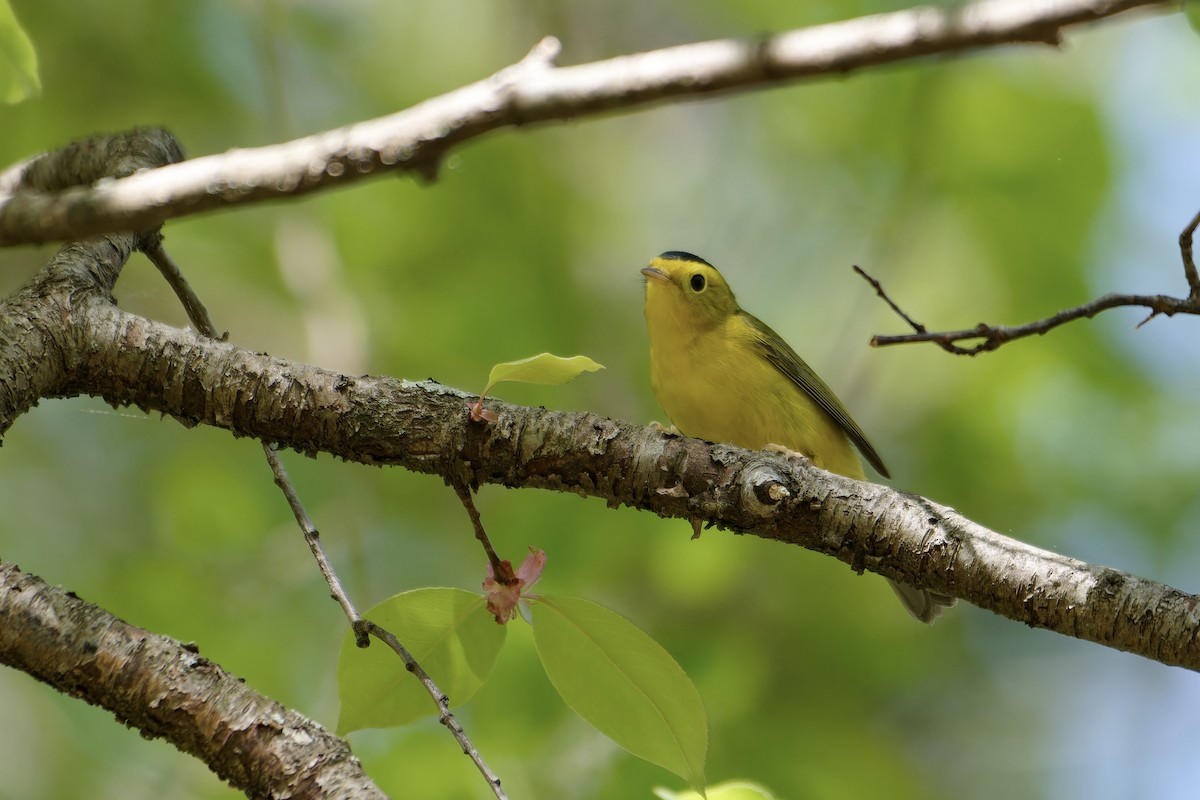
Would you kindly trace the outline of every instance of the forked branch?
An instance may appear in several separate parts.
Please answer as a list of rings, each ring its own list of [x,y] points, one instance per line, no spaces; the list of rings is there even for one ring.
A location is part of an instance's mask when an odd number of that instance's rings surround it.
[[[1193,260],[1193,241],[1200,219],[1199,211],[1181,233],[1179,239],[1185,276],[1189,286],[1189,294],[1185,297],[1157,295],[1109,293],[1082,305],[1063,310],[1051,316],[1018,326],[993,325],[982,323],[970,329],[943,331],[930,331],[900,308],[882,287],[881,283],[856,265],[852,268],[872,285],[878,295],[915,331],[911,334],[875,335],[869,342],[874,347],[930,341],[951,354],[972,356],[997,349],[1008,342],[1034,335],[1042,335],[1060,326],[1081,318],[1091,318],[1108,309],[1129,306],[1147,308],[1151,312],[1136,326],[1141,327],[1157,316],[1183,314],[1200,315],[1200,276]],[[969,346],[962,343],[976,341],[980,342]]]

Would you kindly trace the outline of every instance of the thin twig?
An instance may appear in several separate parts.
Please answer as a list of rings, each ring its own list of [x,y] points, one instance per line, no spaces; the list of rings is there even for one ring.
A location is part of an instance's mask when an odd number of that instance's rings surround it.
[[[480,515],[473,501],[470,488],[458,480],[451,482],[471,521],[477,538],[483,545],[491,566],[494,578],[499,582],[505,585],[510,585],[516,578],[510,563],[505,562],[500,559],[494,549],[483,527]]]
[[[1126,294],[1110,293],[1084,304],[1063,310],[1051,316],[1018,326],[1004,326],[981,323],[973,328],[948,331],[929,331],[903,311],[887,294],[879,282],[856,265],[852,268],[873,286],[876,292],[916,333],[910,334],[873,336],[869,343],[874,347],[930,341],[951,354],[972,356],[997,349],[1008,342],[1034,335],[1042,335],[1060,326],[1081,318],[1091,318],[1108,309],[1120,307],[1141,307],[1149,309],[1150,313],[1136,325],[1138,329],[1159,315],[1171,316],[1182,314],[1200,315],[1200,276],[1193,261],[1193,237],[1200,224],[1199,212],[1181,233],[1179,240],[1185,275],[1191,291],[1187,297],[1180,298],[1164,295]],[[957,343],[978,339],[983,341],[966,348]]]
[[[307,514],[276,451],[270,445],[263,443],[263,450],[274,476],[275,482],[283,493],[304,535],[321,573],[330,589],[332,598],[339,603],[356,633],[356,644],[361,648],[367,647],[369,643],[365,635],[359,631],[357,624],[362,619],[344,589],[323,547],[319,532]]]
[[[369,647],[369,636],[374,635],[394,650],[404,662],[407,670],[417,677],[430,695],[439,710],[439,720],[452,734],[483,775],[499,800],[508,800],[501,788],[501,781],[490,769],[450,710],[448,699],[414,658],[390,632],[360,616],[341,583],[324,549],[318,530],[307,513],[278,455],[269,443],[263,442],[262,447],[276,484],[283,493],[288,503],[335,601],[339,603],[351,625],[359,648]],[[216,339],[216,329],[206,309],[181,272],[162,246],[162,236],[156,233],[148,237],[142,249],[163,275],[183,304],[191,322],[202,335]],[[478,533],[483,530],[476,510],[472,516]],[[491,557],[495,557],[483,535]]]
[[[162,246],[162,233],[155,233],[143,247],[143,252],[160,272],[183,305],[188,318],[201,334],[210,338],[224,340],[228,335],[218,335],[214,324],[205,306],[169,255]]]
[[[273,448],[264,442],[262,447],[276,484],[283,493],[330,589],[332,598],[339,603],[352,626],[361,619],[332,566],[320,540],[319,532],[308,515],[281,461]],[[142,250],[158,269],[181,301],[189,318],[199,333],[210,338],[218,338],[215,325],[205,306],[162,245],[162,234],[155,234]],[[366,647],[369,643],[365,636],[356,633],[358,647]]]
[[[278,455],[271,445],[264,442],[262,448],[277,485],[283,493],[288,503],[323,576],[331,591],[331,596],[342,608],[352,626],[361,619],[329,560],[321,542],[319,532],[308,515]],[[162,245],[162,235],[157,233],[144,249],[145,254],[159,270],[181,301],[189,318],[199,333],[210,338],[218,338],[215,325],[205,306]],[[369,643],[364,635],[358,634],[356,629],[358,647],[366,647]]]
[[[1193,243],[1195,232],[1200,224],[1200,211],[1196,215],[1180,234],[1179,243],[1186,278],[1190,288],[1189,298],[1194,299],[1200,298],[1200,275],[1193,260]]]
[[[413,657],[394,635],[369,620],[364,619],[355,624],[356,636],[373,635],[392,648],[404,662],[407,670],[412,673],[426,688],[433,697],[439,708],[439,721],[450,730],[462,748],[463,753],[470,757],[486,780],[498,800],[508,800],[501,786],[501,779],[491,771],[454,716],[449,707],[449,700],[434,683]]]
[[[913,319],[896,304],[885,291],[879,281],[865,272],[862,268],[857,265],[853,265],[853,270],[871,284],[879,297],[883,299],[893,310],[898,315],[918,333],[925,333],[927,330],[923,324],[917,322]]]

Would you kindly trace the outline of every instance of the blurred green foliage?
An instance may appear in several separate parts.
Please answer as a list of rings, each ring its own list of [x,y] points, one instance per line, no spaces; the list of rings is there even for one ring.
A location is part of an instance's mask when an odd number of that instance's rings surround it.
[[[36,95],[40,90],[37,66],[36,51],[14,14],[8,0],[0,0],[0,102],[11,104],[20,102]]]
[[[587,354],[609,368],[565,387],[501,385],[501,398],[643,421],[661,416],[650,391],[638,269],[664,249],[688,249],[715,263],[738,289],[741,303],[785,336],[835,388],[885,456],[897,487],[927,495],[1003,532],[1051,549],[1198,589],[1200,320],[1163,318],[1136,332],[1137,311],[1116,312],[971,360],[923,347],[869,350],[869,335],[903,328],[849,268],[859,263],[929,327],[1023,322],[1110,290],[1184,292],[1175,237],[1200,204],[1200,117],[1193,92],[1200,52],[1182,16],[1132,17],[1073,34],[1065,51],[1016,47],[591,120],[496,134],[452,153],[437,183],[384,179],[317,197],[169,223],[166,244],[235,343],[345,372],[428,378],[472,390],[492,364],[544,351]],[[960,607],[931,629],[907,619],[882,580],[791,547],[711,530],[693,543],[689,525],[565,495],[483,488],[477,501],[497,548],[511,559],[533,544],[550,554],[540,590],[591,598],[624,613],[664,645],[696,681],[711,717],[709,780],[754,779],[781,797],[1187,797],[1200,777],[1195,748],[1196,677]],[[165,123],[194,156],[280,140],[388,113],[517,61],[543,34],[560,36],[565,64],[700,39],[784,29],[902,7],[878,2],[550,2],[546,0],[126,3],[12,1],[42,65],[42,97],[3,109],[2,165],[94,132]],[[344,627],[255,443],[83,399],[43,402],[8,431],[0,456],[0,554],[141,626],[190,641],[252,686],[332,727],[336,721],[335,663]],[[478,589],[486,564],[458,500],[435,478],[290,455],[286,463],[359,607],[421,585]],[[0,672],[0,798],[233,797],[202,765],[12,671]],[[603,739],[566,708],[543,676],[526,625],[515,624],[493,675],[460,718],[513,797],[641,798],[671,777]],[[394,797],[487,797],[486,786],[439,725],[350,735],[369,772]],[[122,307],[175,325],[187,324],[175,300],[148,264],[135,258],[116,287]],[[0,251],[0,290],[10,291],[46,261],[49,247]]]
[[[487,606],[488,599],[478,593],[448,588],[423,588],[402,592],[361,613],[367,619],[390,632],[428,675],[436,675],[436,686],[455,707],[467,702],[487,680],[505,641],[507,628],[496,623]],[[440,712],[422,681],[415,680],[388,646],[358,647],[354,632],[348,628],[342,642],[338,662],[338,689],[340,712],[336,729],[339,735],[360,729],[397,727]]]

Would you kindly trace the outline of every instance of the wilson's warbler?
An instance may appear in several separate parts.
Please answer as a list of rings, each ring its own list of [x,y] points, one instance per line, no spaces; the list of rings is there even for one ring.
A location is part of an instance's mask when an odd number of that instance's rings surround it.
[[[649,331],[653,390],[667,415],[682,434],[754,449],[775,446],[801,453],[819,467],[856,479],[866,479],[851,442],[884,477],[891,477],[877,452],[832,391],[777,333],[761,321],[740,308],[727,282],[711,264],[690,253],[671,251],[658,256],[642,272],[645,276],[645,314]],[[954,597],[889,581],[907,610],[919,621],[930,622],[955,601]]]

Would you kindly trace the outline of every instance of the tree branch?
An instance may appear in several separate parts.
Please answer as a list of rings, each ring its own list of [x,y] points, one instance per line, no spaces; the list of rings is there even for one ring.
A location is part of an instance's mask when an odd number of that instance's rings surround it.
[[[63,327],[74,333],[42,356],[59,394],[94,393],[113,403],[168,414],[188,425],[209,424],[312,454],[323,452],[363,463],[396,465],[471,486],[487,483],[568,491],[687,520],[700,519],[722,527],[796,544],[836,557],[856,568],[956,596],[1013,619],[1140,654],[1163,663],[1200,669],[1200,644],[1195,597],[1134,576],[1049,553],[996,534],[928,500],[829,474],[807,465],[792,466],[778,456],[680,438],[588,414],[570,414],[491,403],[500,420],[492,425],[470,422],[466,407],[470,396],[432,382],[413,383],[382,377],[353,377],[277,359],[121,312],[104,293],[75,293],[68,304],[42,286],[37,302],[57,310]],[[88,254],[67,245],[45,279],[94,271],[69,263]]]
[[[684,438],[586,413],[566,413],[488,402],[500,417],[495,424],[471,423],[465,406],[474,397],[430,381],[412,382],[372,376],[352,377],[263,355],[223,342],[207,340],[94,301],[75,310],[76,326],[87,329],[91,347],[78,384],[112,403],[170,415],[187,425],[207,424],[312,454],[322,452],[366,464],[390,464],[440,477],[449,484],[490,484],[570,492],[686,520],[701,519],[718,527],[794,544],[835,557],[855,568],[955,596],[1010,619],[1200,671],[1200,598],[1126,573],[1057,555],[997,534],[932,501],[883,486],[848,479],[774,455]]]
[[[450,731],[462,749],[463,754],[469,757],[486,781],[493,795],[499,800],[507,800],[507,796],[502,787],[501,780],[487,765],[482,756],[469,738],[457,719],[451,712],[449,699],[440,689],[395,635],[370,620],[360,619],[355,626],[355,635],[374,636],[393,650],[404,663],[407,670],[421,683],[434,699],[439,711],[438,721]]]
[[[81,347],[69,325],[71,307],[84,297],[100,295],[107,303],[123,266],[134,250],[151,249],[160,237],[155,229],[139,234],[121,233],[65,244],[39,273],[0,304],[0,437],[14,420],[44,397],[56,396],[77,367],[75,355]],[[152,168],[182,158],[181,148],[170,134],[159,129],[128,131],[77,143],[17,165],[0,174],[0,189],[48,192],[97,180],[103,175],[127,175],[141,168]]]
[[[1034,335],[1042,335],[1064,324],[1083,318],[1091,318],[1108,309],[1131,306],[1148,308],[1151,312],[1136,326],[1140,328],[1158,315],[1172,316],[1182,314],[1200,315],[1200,275],[1193,260],[1193,237],[1200,223],[1199,211],[1180,234],[1179,241],[1185,276],[1189,286],[1189,295],[1179,298],[1163,295],[1126,294],[1110,293],[1087,303],[1061,311],[1051,316],[1018,326],[1003,326],[981,323],[972,329],[932,332],[901,309],[884,290],[880,282],[855,265],[853,270],[871,284],[880,298],[916,332],[909,334],[873,336],[869,343],[874,347],[930,341],[951,354],[972,356],[997,349],[1008,342]],[[965,347],[958,343],[977,339],[983,340],[973,346]]]
[[[704,97],[732,90],[781,85],[803,78],[843,74],[862,68],[1017,43],[1059,45],[1064,29],[1138,8],[1175,9],[1179,3],[1160,0],[983,0],[958,8],[923,7],[843,21],[751,39],[727,39],[684,45],[562,68],[552,65],[559,49],[556,39],[543,40],[523,61],[481,81],[391,115],[280,144],[213,155],[85,187],[109,172],[67,183],[37,180],[46,156],[34,158],[0,175],[0,245],[73,239],[113,230],[149,230],[170,219],[232,205],[294,196],[397,170],[433,177],[443,156],[454,147],[498,129],[630,109],[666,100]],[[73,146],[88,149],[91,141]]]
[[[182,751],[196,756],[224,780],[253,798],[383,798],[343,740],[326,732],[320,725],[250,689],[242,681],[199,654],[197,648],[137,628],[63,590],[24,573],[15,564],[0,562],[0,663],[19,669],[61,691],[107,709],[148,738],[164,738]]]
[[[1049,317],[1016,326],[993,325],[981,323],[973,328],[947,331],[929,331],[921,324],[914,325],[916,332],[911,334],[875,335],[870,340],[871,347],[879,347],[930,341],[951,354],[972,356],[993,351],[1009,342],[1035,335],[1042,335],[1062,325],[1083,318],[1091,318],[1104,311],[1114,308],[1131,306],[1149,308],[1151,313],[1139,323],[1138,328],[1157,315],[1200,314],[1200,299],[1179,298],[1163,295],[1145,295],[1109,293],[1082,305],[1063,310]],[[971,346],[963,346],[957,343],[978,339],[983,340]]]

